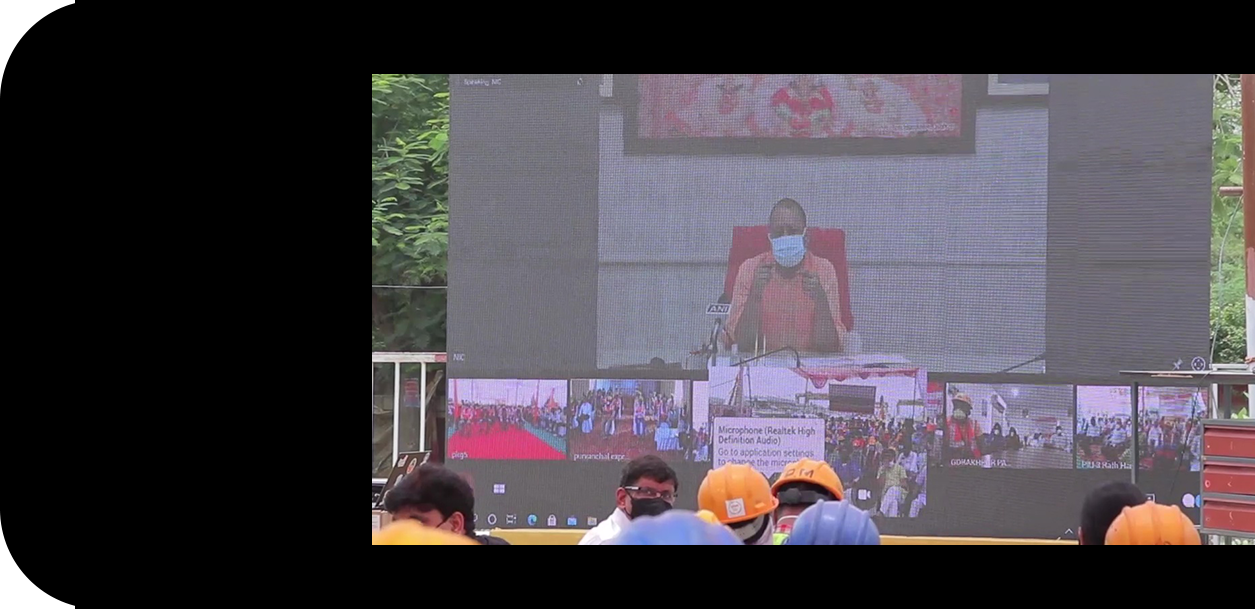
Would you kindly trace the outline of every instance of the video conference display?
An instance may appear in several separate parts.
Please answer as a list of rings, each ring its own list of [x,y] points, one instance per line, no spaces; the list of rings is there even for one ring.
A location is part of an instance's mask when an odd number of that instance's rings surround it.
[[[825,459],[838,471],[854,502],[891,522],[889,533],[1064,537],[1086,489],[1132,468],[1130,402],[1119,395],[1120,370],[1184,367],[1208,353],[1208,302],[1211,79],[1208,75],[885,75],[869,74],[619,75],[452,75],[448,462],[480,480],[501,477],[515,491],[485,496],[486,510],[530,503],[575,512],[577,527],[609,514],[618,473],[626,460],[657,453],[681,474],[681,502],[691,502],[704,472],[727,462],[749,462],[769,476],[802,457]],[[1187,391],[1146,388],[1142,469],[1160,473],[1190,471],[1198,400]],[[987,498],[1022,488],[1017,503]],[[1170,492],[1198,484],[1171,479]],[[562,485],[575,476],[598,485]]]

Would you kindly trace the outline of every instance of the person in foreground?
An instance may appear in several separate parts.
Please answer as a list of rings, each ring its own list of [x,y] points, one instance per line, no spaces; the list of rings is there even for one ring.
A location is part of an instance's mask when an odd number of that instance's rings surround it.
[[[680,510],[673,510],[659,516],[643,517],[633,520],[609,543],[612,545],[742,545],[741,540],[727,527],[716,522],[712,523],[691,512]]]
[[[746,464],[727,464],[709,472],[703,481],[698,492],[699,509],[713,513],[718,521],[728,526],[745,545],[772,545],[772,513],[779,505],[778,499],[772,495],[771,487],[764,475]]]
[[[808,252],[806,212],[796,200],[785,198],[776,203],[769,214],[768,227],[771,249],[745,261],[738,269],[734,285],[725,341],[729,347],[734,343],[743,354],[791,347],[801,352],[832,353],[841,351],[846,331],[841,321],[839,282],[832,262]]]
[[[411,520],[429,528],[445,530],[468,538],[483,545],[510,545],[506,541],[495,537],[476,535],[473,529],[474,500],[472,488],[462,477],[438,464],[426,462],[385,495],[384,507],[391,514],[394,521]]]
[[[880,535],[878,529],[867,513],[844,501],[833,502],[822,501],[806,509],[798,518],[790,535],[784,545],[880,545]]]
[[[1081,517],[1081,524],[1078,530],[1078,545],[1104,545],[1110,525],[1122,512],[1125,508],[1141,505],[1146,501],[1146,495],[1136,486],[1128,482],[1119,481],[1107,483],[1091,491],[1084,501]]]
[[[373,532],[371,545],[481,545],[471,538],[445,530],[427,527],[414,520],[406,519],[392,523],[381,531]]]
[[[774,522],[773,545],[784,545],[798,517],[808,508],[821,501],[840,501],[844,499],[844,488],[840,479],[827,462],[808,459],[803,459],[786,466],[779,479],[771,487],[772,495],[778,499],[779,505],[774,513]]]
[[[1105,545],[1140,545],[1197,546],[1202,545],[1200,535],[1190,519],[1176,506],[1159,505],[1150,501],[1137,506],[1124,508],[1108,529],[1105,540]]]
[[[614,539],[633,519],[644,516],[657,516],[671,509],[679,487],[678,478],[674,470],[656,455],[646,455],[630,461],[623,470],[616,493],[616,508],[611,515],[585,534],[578,545],[600,545]]]

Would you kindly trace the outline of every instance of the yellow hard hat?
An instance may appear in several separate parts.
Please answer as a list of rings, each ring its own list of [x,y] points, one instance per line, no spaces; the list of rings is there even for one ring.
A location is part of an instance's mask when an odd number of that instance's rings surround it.
[[[411,519],[402,519],[394,522],[378,532],[373,532],[372,545],[480,545],[475,541],[464,535],[460,535],[444,530],[424,526]]]
[[[696,516],[706,522],[713,524],[721,524],[717,516],[712,512],[708,510],[701,510],[696,512]]]

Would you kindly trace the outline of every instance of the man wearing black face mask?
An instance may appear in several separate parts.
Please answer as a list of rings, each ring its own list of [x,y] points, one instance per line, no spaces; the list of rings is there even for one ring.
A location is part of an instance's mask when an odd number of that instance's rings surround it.
[[[656,516],[671,509],[678,489],[678,479],[674,470],[656,455],[646,455],[630,461],[624,469],[616,495],[617,506],[613,513],[585,535],[578,545],[600,545],[614,538],[633,519],[643,516]]]

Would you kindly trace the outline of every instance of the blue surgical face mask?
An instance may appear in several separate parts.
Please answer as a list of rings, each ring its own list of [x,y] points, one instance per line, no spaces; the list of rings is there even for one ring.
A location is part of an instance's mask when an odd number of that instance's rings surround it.
[[[771,239],[771,243],[773,256],[776,262],[782,266],[788,268],[795,267],[801,263],[805,253],[805,245],[803,235],[787,235]]]

